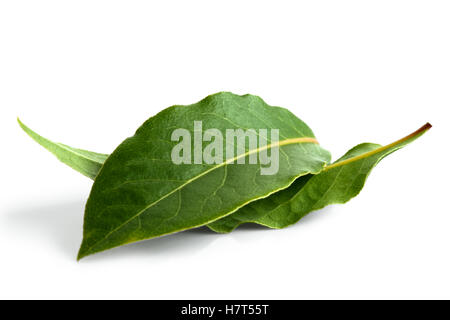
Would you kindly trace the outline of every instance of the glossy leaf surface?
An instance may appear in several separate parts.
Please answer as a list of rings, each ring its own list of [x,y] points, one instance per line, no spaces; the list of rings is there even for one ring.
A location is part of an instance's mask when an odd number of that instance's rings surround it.
[[[229,93],[220,93],[208,97],[198,103],[187,106],[173,106],[152,117],[139,128],[134,136],[124,141],[107,159],[95,180],[85,211],[84,235],[78,258],[125,244],[168,234],[204,225],[228,215],[252,201],[262,198],[287,187],[299,177],[311,173],[315,174],[321,171],[330,159],[329,153],[318,145],[311,130],[305,124],[286,109],[268,106],[261,98],[251,95],[239,96]],[[279,148],[279,171],[274,175],[261,175],[262,164],[247,164],[250,156],[263,150],[248,148],[242,153],[216,164],[174,164],[171,158],[171,151],[177,143],[171,140],[174,129],[185,128],[195,137],[193,122],[199,120],[203,121],[203,130],[215,128],[223,132],[227,129],[278,129],[280,141],[275,143],[267,136],[267,149]],[[245,164],[232,163],[242,158],[246,159]]]

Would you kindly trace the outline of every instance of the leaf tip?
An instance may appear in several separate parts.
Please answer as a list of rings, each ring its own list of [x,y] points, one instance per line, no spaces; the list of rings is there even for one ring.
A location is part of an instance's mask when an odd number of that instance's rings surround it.
[[[19,125],[19,126],[23,128],[24,126],[23,122],[22,122],[18,116],[17,117],[16,119]]]
[[[79,252],[78,250],[77,260],[78,262],[82,259],[91,254],[89,252],[88,249],[87,251],[84,245],[84,242],[83,242],[80,247]]]
[[[17,121],[22,130],[29,135],[31,134],[29,133],[33,131],[21,121],[19,117],[17,117]]]
[[[76,259],[78,263],[81,259],[82,259],[88,255],[84,253],[83,253],[80,248],[80,251],[79,251]]]

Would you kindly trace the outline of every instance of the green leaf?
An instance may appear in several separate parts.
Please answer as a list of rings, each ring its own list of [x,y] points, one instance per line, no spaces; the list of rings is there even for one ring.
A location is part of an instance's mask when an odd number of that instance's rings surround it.
[[[109,156],[107,155],[70,147],[61,143],[55,143],[41,136],[29,128],[18,119],[17,119],[20,126],[29,136],[39,144],[56,156],[59,160],[82,174],[92,179],[96,177],[106,159]]]
[[[255,223],[272,228],[283,228],[295,223],[307,214],[331,204],[344,203],[356,196],[361,191],[370,172],[383,158],[415,140],[430,128],[431,124],[427,124],[414,133],[398,141],[383,147],[377,144],[365,143],[359,145],[350,150],[341,158],[317,175],[309,175],[299,178],[288,188],[272,195],[264,199],[253,202],[234,213],[222,219],[208,225],[213,231],[224,233],[230,232],[243,223]]]
[[[204,225],[228,215],[250,202],[265,197],[289,186],[299,177],[310,173],[315,174],[321,171],[330,159],[329,153],[318,145],[311,130],[305,124],[286,109],[268,106],[260,97],[249,95],[240,96],[223,92],[208,97],[198,103],[188,106],[173,106],[152,117],[139,128],[134,136],[125,140],[107,159],[95,180],[86,208],[84,222],[84,235],[78,258],[125,244],[156,237]],[[279,172],[274,175],[261,175],[261,164],[248,164],[248,159],[251,155],[261,153],[263,149],[249,149],[217,164],[174,164],[171,159],[172,148],[179,143],[171,141],[171,133],[178,128],[185,128],[195,137],[193,123],[197,120],[203,120],[203,130],[217,127],[223,134],[226,129],[279,129],[280,142],[276,143],[268,138],[267,149],[279,148]],[[237,159],[245,159],[246,164],[230,164]]]

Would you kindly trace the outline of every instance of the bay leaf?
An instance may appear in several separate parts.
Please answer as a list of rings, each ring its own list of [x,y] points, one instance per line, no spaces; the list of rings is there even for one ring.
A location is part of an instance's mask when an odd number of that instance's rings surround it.
[[[283,228],[296,222],[308,213],[333,203],[345,203],[358,194],[361,190],[369,173],[382,158],[411,142],[429,129],[431,125],[427,124],[416,132],[403,139],[384,147],[376,144],[365,143],[357,146],[352,149],[332,165],[328,165],[321,173],[303,175],[297,179],[287,188],[272,194],[268,197],[252,202],[234,212],[208,224],[213,231],[224,233],[229,232],[244,223],[256,223],[272,228]],[[41,136],[30,129],[18,119],[19,124],[26,133],[37,142],[55,155],[64,163],[88,177],[94,180],[100,170],[108,155],[70,147],[61,143],[56,143]],[[358,164],[362,165],[359,171],[356,167]]]
[[[131,138],[126,139],[107,159],[95,180],[85,211],[83,241],[77,259],[102,251],[122,245],[205,225],[228,215],[249,203],[288,187],[300,176],[319,173],[330,160],[330,153],[319,146],[310,128],[286,109],[268,106],[261,98],[251,95],[238,96],[230,93],[222,92],[208,97],[198,103],[187,106],[174,106],[164,110],[144,123]],[[273,143],[267,136],[267,149],[279,149],[279,172],[274,175],[261,175],[262,164],[248,164],[248,157],[263,150],[248,148],[233,158],[228,158],[217,164],[173,164],[170,151],[178,144],[171,139],[172,131],[181,128],[188,130],[191,136],[195,136],[193,122],[203,120],[203,129],[215,128],[223,132],[227,129],[279,129],[280,142]],[[246,159],[245,164],[233,164],[239,159]]]
[[[320,173],[316,175],[307,175],[298,179],[288,188],[263,199],[251,203],[232,214],[208,225],[213,231],[224,233],[230,232],[243,223],[254,223],[273,228],[283,228],[293,224],[309,213],[331,204],[345,203],[360,193],[371,171],[383,158],[410,143],[419,137],[432,126],[427,124],[420,129],[404,138],[386,146],[370,143],[365,143],[358,145],[350,150],[342,157],[334,163],[328,166]]]
[[[71,147],[61,143],[57,143],[43,137],[32,130],[18,119],[17,120],[20,126],[31,138],[57,157],[60,161],[89,178],[95,179],[103,164],[109,155],[84,150]]]

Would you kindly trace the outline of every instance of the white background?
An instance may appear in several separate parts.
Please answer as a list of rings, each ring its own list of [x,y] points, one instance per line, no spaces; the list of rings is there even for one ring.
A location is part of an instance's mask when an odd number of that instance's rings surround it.
[[[450,218],[448,185],[450,81],[450,3],[446,1],[153,1],[15,1],[0,2],[0,110],[1,114],[0,255],[0,298],[242,298],[255,299],[308,298],[450,298]],[[361,194],[346,205],[332,206],[310,215],[292,227],[278,231],[246,227],[224,236],[200,229],[123,247],[89,257],[77,263],[75,259],[82,234],[83,210],[92,182],[62,164],[28,137],[17,126],[16,115],[42,135],[74,146],[109,153],[149,117],[172,104],[191,104],[210,94],[223,90],[260,95],[270,104],[287,107],[311,126],[322,145],[337,157],[359,142],[390,143],[430,121],[435,127],[415,143],[389,157],[374,170]]]

